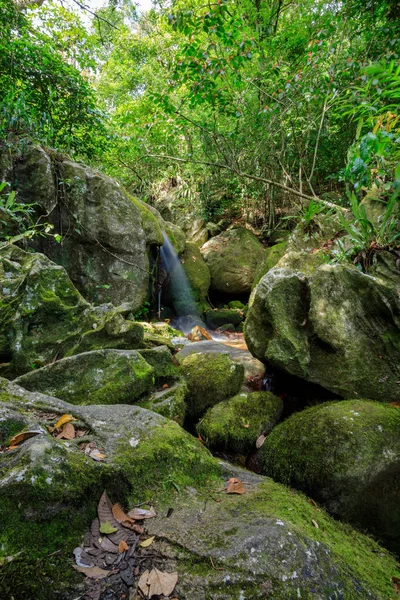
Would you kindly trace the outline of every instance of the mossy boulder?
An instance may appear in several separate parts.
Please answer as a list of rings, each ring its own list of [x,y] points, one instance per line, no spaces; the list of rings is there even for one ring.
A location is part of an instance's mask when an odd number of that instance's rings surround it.
[[[2,361],[2,373],[11,378],[50,363],[55,359],[99,348],[111,348],[128,349],[143,346],[143,327],[139,324],[124,318],[126,311],[107,305],[94,307],[84,300],[74,286],[63,268],[55,264],[42,254],[25,252],[16,246],[9,245],[0,249],[0,350]]]
[[[232,361],[228,355],[224,354],[215,355],[209,354],[191,354],[183,359],[181,366],[182,374],[186,378],[188,386],[187,407],[187,414],[190,419],[196,420],[204,413],[206,409],[221,401],[234,396],[241,388],[244,378],[244,370],[243,366]]]
[[[244,314],[242,310],[228,308],[230,309],[210,309],[205,312],[205,316],[208,326],[212,329],[216,329],[222,326],[227,324],[238,325],[244,320]]]
[[[398,382],[400,378],[400,299],[395,289],[380,279],[362,273],[352,266],[323,264],[319,267],[303,271],[277,266],[264,276],[256,288],[252,305],[248,312],[245,325],[245,336],[249,349],[259,360],[304,379],[316,383],[345,398],[357,396],[387,402],[399,400]]]
[[[253,448],[258,437],[263,433],[267,436],[279,419],[283,409],[282,400],[269,392],[254,392],[252,393],[241,393],[230,399],[219,403],[209,409],[203,418],[198,424],[196,429],[208,446],[214,449],[223,449],[235,453],[245,455]]]
[[[163,225],[166,233],[177,255],[179,255],[185,251],[186,245],[186,238],[184,232],[180,228],[180,227],[168,221],[164,221]]]
[[[123,405],[78,407],[38,393],[29,392],[0,378],[0,422],[11,421],[14,432],[16,421],[21,421],[19,432],[23,429],[38,431],[38,435],[22,443],[13,451],[0,453],[0,517],[2,524],[0,535],[0,559],[23,552],[23,560],[3,565],[0,571],[1,593],[6,598],[72,599],[76,597],[81,578],[71,567],[70,556],[72,549],[78,545],[96,514],[96,507],[103,490],[107,489],[113,500],[132,506],[134,502],[154,501],[155,494],[164,504],[173,505],[175,489],[171,481],[183,492],[187,486],[202,486],[216,478],[220,472],[220,467],[201,444],[172,421],[140,407]],[[86,436],[69,441],[53,439],[46,427],[66,412],[77,419],[73,425],[87,431]],[[93,460],[80,449],[81,443],[93,443],[106,454],[104,460],[99,462]]]
[[[314,599],[335,597],[385,600],[395,593],[390,577],[398,575],[395,560],[370,539],[337,522],[307,502],[305,497],[258,475],[242,471],[216,461],[202,445],[173,422],[137,406],[96,406],[78,407],[41,394],[29,392],[0,379],[0,422],[22,420],[27,429],[40,431],[39,435],[24,442],[16,450],[0,453],[0,559],[11,556],[14,560],[3,564],[0,570],[1,593],[4,598],[54,600],[72,600],[83,593],[82,578],[71,566],[71,552],[82,540],[96,514],[97,504],[105,488],[112,500],[129,509],[136,503],[152,502],[158,516],[146,522],[147,535],[154,535],[153,549],[159,557],[159,570],[180,572],[176,595],[183,600],[201,600],[211,596],[217,600],[263,599],[271,590],[277,600],[299,597]],[[46,427],[66,412],[78,419],[74,424],[87,430],[86,436],[71,441],[55,440]],[[218,502],[210,500],[231,476],[246,482],[246,494],[238,496],[219,493]],[[81,443],[94,442],[106,455],[103,461],[95,462],[80,449]],[[311,522],[317,519],[320,527],[316,529]]]
[[[287,242],[283,241],[272,246],[268,248],[265,252],[264,260],[258,265],[255,274],[252,285],[252,289],[254,289],[265,274],[273,268],[284,255],[286,251],[287,247]]]
[[[245,379],[253,379],[262,380],[265,373],[265,365],[257,359],[247,350],[240,348],[226,345],[220,342],[212,340],[206,340],[198,342],[186,344],[176,356],[177,361],[181,364],[185,357],[191,354],[202,353],[213,355],[227,354],[231,360],[243,366],[244,369]]]
[[[287,251],[301,252],[302,251],[309,252],[320,247],[325,243],[337,237],[340,232],[345,233],[339,217],[331,211],[330,212],[317,214],[309,221],[305,218],[300,220],[293,231],[287,239]]]
[[[149,398],[139,401],[137,405],[157,413],[176,422],[181,426],[183,426],[186,412],[186,404],[187,386],[184,381],[177,381],[170,386],[156,391],[151,394]]]
[[[193,292],[195,302],[206,302],[206,299],[211,280],[209,269],[202,256],[199,247],[193,243],[187,243],[185,251],[180,256],[180,260]],[[173,271],[170,276],[173,277]]]
[[[250,293],[257,267],[263,259],[264,251],[262,246],[255,235],[247,229],[238,227],[224,232],[205,243],[201,248],[202,255],[209,268],[211,276],[211,288],[218,291],[233,294]]]
[[[114,350],[108,349],[83,353],[62,359],[44,367],[21,376],[14,382],[31,391],[36,391],[62,399],[71,403],[84,405],[95,404],[131,404],[149,391],[154,383],[155,369],[135,350]],[[143,352],[154,354],[155,350],[148,350]]]
[[[174,361],[170,349],[165,345],[161,345],[157,347],[139,350],[139,352],[146,362],[153,367],[156,381],[160,383],[164,383],[170,379],[177,378],[179,371]]]
[[[263,472],[278,481],[302,490],[324,504],[336,516],[369,531],[393,550],[400,551],[400,421],[400,410],[394,407],[364,400],[349,400],[319,405],[305,410],[292,416],[273,430],[260,450],[260,464]]]
[[[73,161],[58,153],[35,145],[28,144],[14,156],[14,176],[17,181],[18,197],[24,202],[36,204],[38,214],[46,215],[46,220],[54,226],[54,231],[62,236],[62,244],[58,244],[51,238],[38,238],[32,242],[37,250],[43,252],[56,263],[65,267],[72,280],[79,290],[89,301],[98,303],[109,302],[120,304],[125,301],[130,303],[135,312],[149,296],[149,259],[154,249],[163,243],[161,228],[154,215],[147,208],[145,204],[131,197],[119,184],[95,169]]]

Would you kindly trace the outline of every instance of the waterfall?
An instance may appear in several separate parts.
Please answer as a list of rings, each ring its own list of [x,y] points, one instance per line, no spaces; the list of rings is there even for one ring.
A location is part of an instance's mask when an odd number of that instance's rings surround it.
[[[173,307],[178,317],[178,327],[185,333],[185,329],[190,331],[191,327],[196,324],[199,319],[198,311],[194,299],[191,287],[179,258],[174,249],[168,237],[164,231],[164,243],[160,250],[161,268],[168,273],[169,279],[169,289],[168,289]]]

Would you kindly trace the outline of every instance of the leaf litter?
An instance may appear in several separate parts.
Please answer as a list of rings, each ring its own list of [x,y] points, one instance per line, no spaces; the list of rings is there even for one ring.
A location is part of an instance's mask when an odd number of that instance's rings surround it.
[[[147,519],[157,517],[156,512],[152,506],[148,509],[135,507],[127,513],[119,503],[112,503],[105,490],[98,503],[97,518],[93,520],[90,529],[85,536],[82,544],[73,551],[75,570],[85,575],[85,600],[100,600],[104,593],[112,590],[113,594],[110,598],[129,598],[138,591],[138,598],[150,598],[157,596],[170,597],[178,581],[178,572],[171,573],[160,570],[160,556],[151,548],[156,536],[144,537],[144,528],[135,522],[142,522]]]

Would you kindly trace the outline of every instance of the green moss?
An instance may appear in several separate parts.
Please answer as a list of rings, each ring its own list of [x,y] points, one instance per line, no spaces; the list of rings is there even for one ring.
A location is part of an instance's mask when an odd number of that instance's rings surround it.
[[[400,572],[396,567],[396,562],[390,554],[382,551],[382,547],[368,537],[348,526],[334,520],[326,514],[323,509],[316,509],[314,505],[306,502],[303,495],[269,480],[259,486],[257,496],[247,498],[249,513],[253,510],[274,518],[281,519],[289,524],[290,529],[309,539],[325,545],[329,549],[338,565],[342,567],[343,581],[347,582],[354,577],[368,587],[377,599],[385,600],[394,596],[393,586],[390,580],[392,576],[400,576]],[[315,527],[314,522],[318,523],[318,528]],[[354,590],[349,588],[348,593]]]
[[[211,279],[209,270],[201,254],[198,246],[193,243],[187,243],[186,248],[180,258],[183,267],[193,292],[194,300],[197,302],[205,302]]]
[[[156,217],[147,207],[145,203],[126,192],[125,189],[125,195],[129,198],[139,211],[141,215],[142,219],[142,225],[145,233],[147,244],[151,244],[162,245],[164,240],[162,230],[158,221]]]
[[[215,449],[223,449],[240,454],[247,454],[255,445],[255,441],[261,433],[269,433],[278,420],[283,408],[283,404],[281,399],[268,392],[255,392],[253,393],[242,393],[209,409],[197,426],[197,430],[208,445]]]
[[[400,490],[400,438],[400,411],[396,408],[378,403],[360,400],[351,400],[322,404],[308,409],[292,416],[273,430],[260,450],[260,464],[264,473],[283,483],[299,488],[324,503],[336,515],[370,531],[394,550],[400,551],[400,512],[398,501]]]
[[[161,505],[166,504],[170,507],[174,499],[188,486],[201,489],[205,486],[211,486],[216,483],[216,479],[220,473],[220,468],[218,464],[200,442],[185,432],[173,421],[169,421],[150,432],[148,436],[143,436],[136,447],[133,461],[132,448],[128,441],[124,441],[119,444],[114,460],[116,464],[120,467],[130,482],[141,482],[139,486],[134,485],[129,495],[129,504],[151,500],[156,497]]]
[[[201,416],[207,408],[219,402],[235,395],[240,390],[244,377],[244,367],[241,365],[232,361],[228,355],[224,354],[217,355],[207,354],[191,354],[182,361],[181,366],[183,375],[186,377],[188,385],[187,413],[189,418],[195,419]]]
[[[236,326],[240,324],[243,321],[244,317],[243,311],[236,309],[211,309],[206,311],[205,316],[208,324],[212,329],[216,329],[224,325],[229,324]]]
[[[235,300],[228,303],[228,308],[233,309],[243,310],[245,307],[245,305],[240,301]]]
[[[167,346],[158,346],[158,347],[140,350],[139,352],[148,364],[153,367],[156,380],[157,383],[164,383],[169,380],[176,378],[179,374],[179,369],[175,366],[171,352]]]
[[[137,405],[161,415],[176,422],[181,426],[183,426],[186,412],[186,403],[187,387],[185,383],[180,382],[175,384],[170,388],[166,388],[151,395],[150,398],[138,402]]]
[[[283,241],[268,248],[265,252],[265,256],[264,260],[260,263],[256,270],[254,280],[253,279],[252,289],[254,289],[265,274],[275,266],[278,262],[284,255],[286,251],[287,246],[287,242]]]

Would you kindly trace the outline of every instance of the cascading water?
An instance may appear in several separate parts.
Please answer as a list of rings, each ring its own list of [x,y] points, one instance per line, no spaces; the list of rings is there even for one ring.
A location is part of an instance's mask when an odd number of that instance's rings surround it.
[[[164,231],[164,244],[160,249],[161,269],[168,273],[169,283],[168,293],[169,293],[171,302],[178,318],[175,326],[182,330],[185,334],[189,332],[193,326],[201,322],[194,299],[192,290],[180,260],[171,243]]]

